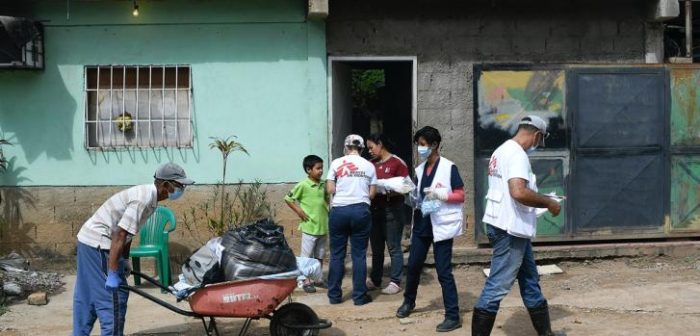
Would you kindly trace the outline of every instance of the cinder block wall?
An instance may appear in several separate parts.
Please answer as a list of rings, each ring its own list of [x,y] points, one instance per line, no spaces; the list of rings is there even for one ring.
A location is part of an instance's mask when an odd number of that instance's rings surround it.
[[[630,64],[643,63],[645,59],[645,38],[661,34],[658,30],[648,29],[645,22],[648,4],[642,1],[523,1],[513,0],[457,1],[436,0],[426,1],[387,1],[357,0],[353,1],[331,1],[326,36],[328,54],[334,56],[418,56],[417,85],[418,128],[429,124],[439,129],[443,137],[442,154],[456,163],[466,184],[469,197],[466,205],[469,227],[467,236],[457,239],[458,246],[473,246],[474,204],[473,106],[474,102],[473,65],[480,63],[503,63]]]
[[[15,250],[27,257],[59,260],[74,257],[77,241],[76,236],[82,225],[102,203],[115,193],[127,187],[112,186],[110,187],[6,187],[0,188],[3,197],[0,209],[0,256]],[[206,221],[199,218],[196,226],[189,231],[184,224],[184,216],[190,214],[193,207],[198,209],[211,199],[215,185],[189,187],[181,199],[177,201],[164,201],[160,204],[174,209],[178,223],[177,228],[170,236],[171,257],[174,262],[182,261],[204,242],[214,236],[206,229]],[[285,233],[289,243],[295,252],[299,252],[300,234],[296,229],[298,222],[296,216],[286,205],[283,200],[284,195],[292,188],[293,184],[269,184],[265,186],[277,222],[285,227]],[[234,186],[227,186],[231,191]]]

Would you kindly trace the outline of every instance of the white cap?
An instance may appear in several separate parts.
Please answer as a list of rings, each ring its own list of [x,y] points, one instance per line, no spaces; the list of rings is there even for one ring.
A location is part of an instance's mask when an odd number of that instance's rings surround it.
[[[520,120],[519,126],[520,125],[530,125],[536,127],[545,137],[549,136],[547,131],[548,125],[546,121],[540,117],[535,115],[529,115]]]
[[[347,146],[355,146],[360,148],[364,148],[365,147],[363,138],[361,136],[354,134],[350,134],[345,138],[344,145]]]

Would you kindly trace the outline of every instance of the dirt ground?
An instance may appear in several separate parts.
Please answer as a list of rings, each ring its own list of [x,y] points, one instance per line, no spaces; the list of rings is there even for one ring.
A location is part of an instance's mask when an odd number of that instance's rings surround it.
[[[700,328],[700,258],[682,258],[656,257],[579,261],[563,261],[556,264],[566,272],[562,274],[542,276],[541,284],[550,304],[552,323],[555,331],[569,335],[697,335]],[[339,305],[328,305],[324,289],[314,294],[306,294],[297,290],[293,295],[293,300],[309,304],[321,318],[329,319],[334,323],[333,328],[321,331],[321,335],[435,335],[435,327],[442,319],[441,293],[434,269],[427,268],[422,276],[416,312],[407,319],[399,320],[393,316],[402,299],[401,295],[388,296],[373,293],[376,302],[360,307],[353,306],[350,299]],[[0,317],[0,335],[69,335],[71,330],[71,301],[74,276],[68,274],[66,290],[52,297],[47,306],[31,306],[21,303],[11,304],[9,312]],[[168,311],[132,293],[130,298],[126,329],[128,335],[204,335],[201,322]],[[459,292],[464,327],[450,334],[469,334],[472,308],[484,284],[483,266],[457,266],[454,271]],[[535,335],[534,331],[520,299],[516,284],[513,291],[503,302],[492,335]],[[225,335],[237,334],[244,320],[220,320],[219,325]],[[249,335],[269,335],[267,319],[253,322]],[[175,298],[150,287],[149,293],[174,303]],[[344,284],[346,299],[349,294],[350,281],[347,275]],[[180,303],[181,308],[187,308],[186,303]]]

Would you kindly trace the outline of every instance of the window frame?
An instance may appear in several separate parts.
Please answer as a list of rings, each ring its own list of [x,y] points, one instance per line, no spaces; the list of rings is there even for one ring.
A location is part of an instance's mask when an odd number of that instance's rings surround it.
[[[113,151],[164,148],[177,149],[192,149],[194,144],[194,113],[192,68],[190,64],[100,64],[96,65],[84,65],[83,70],[84,118],[83,122],[84,132],[84,147],[90,151]],[[91,132],[96,132],[101,123],[111,123],[110,130],[115,129],[116,119],[114,112],[110,113],[110,120],[101,120],[99,116],[99,102],[96,108],[94,119],[91,119],[90,100],[91,92],[94,92],[95,100],[99,99],[99,93],[104,90],[110,93],[110,106],[113,102],[113,92],[122,92],[122,114],[127,113],[124,94],[128,91],[136,91],[135,103],[137,110],[133,112],[135,117],[130,122],[134,123],[134,143],[114,144],[103,144],[97,137],[92,143]],[[173,91],[175,104],[174,119],[176,129],[174,143],[167,138],[165,131],[165,121],[174,122],[166,119],[165,98],[166,91]],[[149,119],[139,119],[139,91],[148,91]],[[162,97],[160,120],[151,117],[151,98],[154,92],[160,92]],[[178,95],[186,90],[187,108],[186,117],[179,117],[178,108]],[[105,70],[110,73],[109,88],[103,90],[99,74]],[[160,122],[163,129],[160,141],[151,133],[155,122]],[[141,135],[147,144],[139,141],[139,123],[148,123],[148,135]],[[154,80],[153,73],[154,68],[162,73],[162,81],[158,87],[153,87]],[[148,87],[141,88],[139,74],[145,70],[148,74]],[[186,87],[182,88],[178,77],[182,69],[186,69],[187,78]],[[174,86],[169,88],[166,75],[170,71],[174,71]],[[135,78],[128,79],[127,71],[135,71]],[[93,83],[91,82],[90,71],[97,72]],[[135,81],[136,87],[127,87],[127,81]],[[115,81],[121,80],[121,87],[115,87]],[[186,123],[186,129],[181,131],[180,123]],[[183,142],[180,137],[187,130],[187,135]],[[110,143],[116,139],[110,133],[109,138]],[[91,127],[95,127],[95,131],[91,131]],[[121,78],[115,73],[121,73]],[[117,111],[117,117],[121,114]]]

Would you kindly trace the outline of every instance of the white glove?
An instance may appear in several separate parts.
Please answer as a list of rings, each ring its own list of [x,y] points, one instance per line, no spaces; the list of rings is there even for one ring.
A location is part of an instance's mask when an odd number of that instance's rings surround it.
[[[443,188],[427,188],[423,191],[426,193],[426,199],[431,200],[439,200],[445,202],[448,200],[448,193],[447,189]]]

